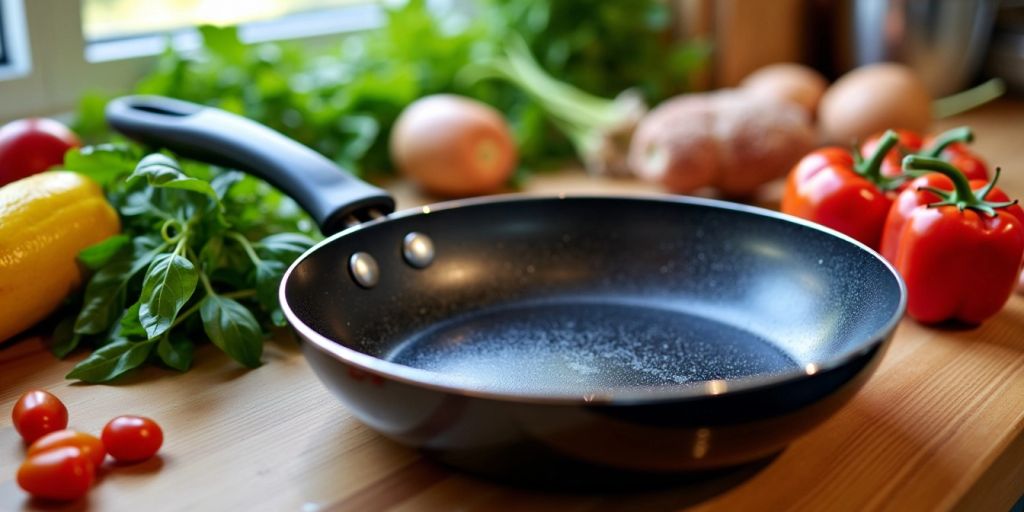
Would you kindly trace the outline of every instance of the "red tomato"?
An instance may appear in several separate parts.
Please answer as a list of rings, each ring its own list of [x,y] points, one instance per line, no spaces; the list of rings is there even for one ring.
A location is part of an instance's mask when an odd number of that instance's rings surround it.
[[[64,125],[57,121],[43,118],[31,118],[14,121],[0,128],[0,186],[43,171],[63,163],[64,155],[68,149],[81,145],[78,137]]]
[[[139,416],[126,415],[114,418],[104,427],[101,437],[104,445],[111,456],[119,462],[139,462],[150,458],[157,452],[162,444],[163,438],[162,431],[158,424],[151,419]]]
[[[76,447],[66,446],[46,451],[29,457],[23,462],[18,471],[17,480],[19,486],[35,497],[54,500],[74,500],[86,495],[95,478],[95,468],[89,455]]]
[[[22,395],[13,408],[12,415],[13,424],[26,443],[30,444],[46,434],[66,428],[68,421],[68,411],[62,402],[55,396],[43,390],[31,390]]]
[[[95,467],[100,467],[106,455],[106,450],[101,440],[89,434],[70,430],[59,430],[45,435],[32,443],[27,452],[28,457],[56,448],[70,446],[78,448],[90,457]]]

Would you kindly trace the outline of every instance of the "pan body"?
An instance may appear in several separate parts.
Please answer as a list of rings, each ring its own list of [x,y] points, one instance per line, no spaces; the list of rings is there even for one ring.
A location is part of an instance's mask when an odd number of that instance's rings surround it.
[[[465,469],[506,477],[579,467],[648,472],[689,472],[734,466],[772,455],[835,411],[862,385],[876,365],[904,309],[905,291],[893,269],[880,256],[842,235],[765,210],[694,198],[504,198],[406,211],[342,232],[318,245],[292,266],[281,287],[282,305],[316,374],[362,422],[387,436]],[[371,288],[356,283],[349,262],[355,253],[369,254],[379,266],[379,279]],[[412,264],[402,249],[411,232],[431,239],[434,258],[424,267]]]

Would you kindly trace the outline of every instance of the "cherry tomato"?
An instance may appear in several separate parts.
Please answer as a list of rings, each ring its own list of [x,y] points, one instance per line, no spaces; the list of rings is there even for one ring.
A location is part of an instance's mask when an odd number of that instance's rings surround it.
[[[12,415],[13,424],[26,443],[30,444],[46,434],[66,428],[68,421],[68,411],[62,402],[55,396],[43,390],[31,390],[22,395],[13,408]]]
[[[158,424],[151,419],[139,416],[126,415],[114,418],[104,427],[101,437],[104,445],[111,456],[119,462],[138,462],[151,458],[159,449],[163,440],[162,431]]]
[[[0,186],[43,171],[63,163],[64,155],[67,150],[80,145],[78,137],[59,121],[43,118],[30,118],[14,121],[0,128]]]
[[[106,453],[104,445],[100,439],[89,434],[70,430],[59,430],[45,435],[32,443],[27,452],[28,457],[56,448],[70,446],[77,447],[90,457],[95,467],[100,467],[104,460]]]
[[[54,500],[74,500],[86,495],[95,478],[95,468],[90,456],[77,447],[66,446],[49,450],[30,456],[23,462],[18,471],[17,480],[19,486],[35,497]]]

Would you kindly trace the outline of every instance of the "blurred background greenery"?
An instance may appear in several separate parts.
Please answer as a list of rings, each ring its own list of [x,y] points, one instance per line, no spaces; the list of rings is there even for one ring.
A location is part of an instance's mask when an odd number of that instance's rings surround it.
[[[387,134],[396,117],[412,100],[430,94],[451,92],[479,99],[506,113],[517,140],[524,172],[547,167],[573,155],[569,141],[549,123],[541,109],[519,89],[494,81],[475,83],[460,79],[459,72],[470,63],[496,59],[511,36],[522,35],[544,68],[559,78],[586,91],[611,97],[630,87],[639,91],[650,104],[687,90],[691,74],[702,65],[709,51],[701,42],[682,42],[673,36],[672,10],[660,0],[609,1],[571,0],[483,0],[456,2],[429,2],[422,0],[386,4],[381,28],[353,34],[339,43],[319,47],[290,43],[242,44],[231,24],[305,10],[321,9],[353,0],[256,1],[240,3],[199,0],[168,0],[140,2],[121,0],[87,0],[83,14],[86,33],[105,38],[209,22],[227,26],[202,25],[200,29],[203,45],[199,52],[165,52],[154,69],[135,86],[136,92],[171,96],[213,105],[254,119],[283,132],[359,174],[388,171]],[[107,98],[100,92],[84,97],[75,127],[86,138],[98,139],[106,136],[101,110]]]

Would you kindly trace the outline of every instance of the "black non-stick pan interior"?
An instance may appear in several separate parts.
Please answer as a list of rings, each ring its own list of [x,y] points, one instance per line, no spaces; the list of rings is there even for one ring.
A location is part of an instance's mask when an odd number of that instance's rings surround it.
[[[438,385],[514,395],[566,396],[683,386],[720,380],[727,386],[817,371],[878,343],[897,320],[902,287],[892,270],[876,255],[850,241],[805,224],[781,221],[778,215],[753,208],[697,199],[540,198],[469,201],[450,208],[430,208],[365,225],[329,240],[294,266],[283,295],[302,327],[363,354],[402,366],[387,366],[389,372]],[[402,240],[410,232],[423,233],[433,241],[437,257],[427,268],[415,268],[403,259]],[[368,290],[354,283],[347,262],[356,251],[371,254],[381,266],[379,284]]]

